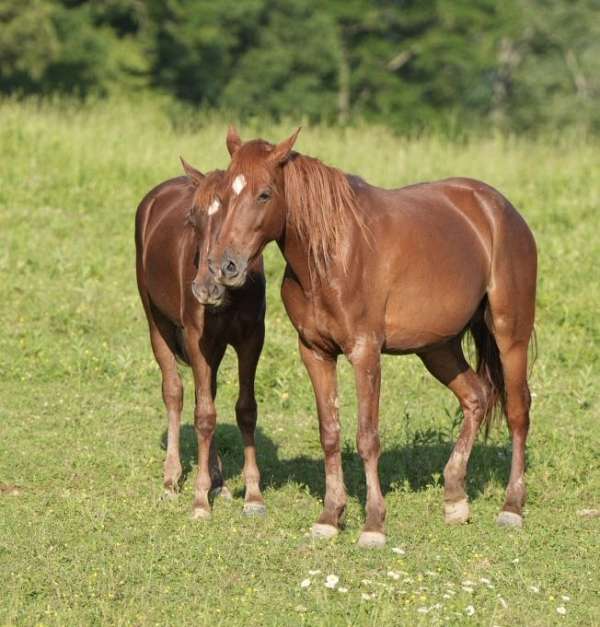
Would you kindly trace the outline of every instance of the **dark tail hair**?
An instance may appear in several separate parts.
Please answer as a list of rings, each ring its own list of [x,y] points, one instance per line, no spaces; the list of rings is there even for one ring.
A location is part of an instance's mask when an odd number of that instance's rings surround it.
[[[486,383],[490,392],[483,421],[485,428],[485,437],[487,438],[494,419],[500,419],[502,415],[506,415],[506,396],[504,376],[498,346],[485,321],[485,312],[487,308],[487,298],[485,298],[476,314],[469,324],[468,329],[475,345],[476,363],[475,371]]]

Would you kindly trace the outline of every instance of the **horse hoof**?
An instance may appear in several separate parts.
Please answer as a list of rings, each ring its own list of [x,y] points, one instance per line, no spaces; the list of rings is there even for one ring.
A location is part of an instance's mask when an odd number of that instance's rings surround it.
[[[233,496],[231,492],[227,486],[223,486],[216,488],[213,492],[214,498],[219,497],[224,500],[229,501],[233,501]]]
[[[334,537],[338,534],[338,530],[335,526],[327,524],[319,523],[314,523],[311,529],[311,534],[312,538],[317,539],[330,539]]]
[[[191,515],[192,520],[209,520],[211,517],[211,512],[206,510],[207,509],[199,508],[195,508],[192,513],[192,517]]]
[[[496,520],[497,525],[504,527],[522,528],[523,524],[523,520],[522,516],[513,512],[507,511],[502,511],[498,516]]]
[[[386,542],[386,537],[383,533],[377,532],[370,532],[366,531],[361,533],[358,542],[358,547],[363,548],[376,549],[385,547]]]
[[[243,514],[246,516],[266,516],[266,507],[264,503],[256,502],[249,502],[244,504],[243,509]]]
[[[445,503],[444,506],[445,523],[451,525],[462,524],[468,522],[470,515],[468,500],[464,499],[460,501],[452,503]]]

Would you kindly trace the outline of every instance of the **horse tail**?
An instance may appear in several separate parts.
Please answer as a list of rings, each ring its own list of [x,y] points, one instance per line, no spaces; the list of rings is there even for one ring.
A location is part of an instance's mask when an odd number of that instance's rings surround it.
[[[489,391],[483,422],[485,426],[485,437],[487,438],[490,428],[495,420],[500,419],[502,415],[506,416],[506,393],[504,375],[498,347],[494,336],[490,331],[485,321],[485,313],[488,305],[486,296],[476,314],[470,322],[468,328],[475,347],[476,359],[476,373],[484,382]]]

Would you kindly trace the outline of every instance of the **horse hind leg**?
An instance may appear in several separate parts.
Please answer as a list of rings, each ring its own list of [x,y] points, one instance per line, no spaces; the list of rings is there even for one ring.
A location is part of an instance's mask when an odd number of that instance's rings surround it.
[[[449,524],[459,524],[467,522],[470,516],[470,510],[465,485],[469,458],[481,424],[484,419],[490,395],[489,385],[471,369],[464,357],[460,342],[457,340],[447,346],[418,355],[430,373],[453,392],[459,401],[464,415],[463,426],[444,470],[444,510],[445,522]]]
[[[526,500],[525,471],[525,450],[530,421],[529,416],[531,401],[527,378],[528,370],[528,350],[533,330],[535,288],[527,290],[511,288],[502,290],[498,288],[489,294],[490,309],[486,320],[497,344],[503,374],[505,410],[512,441],[512,453],[511,468],[504,505],[497,519],[498,525],[522,527],[522,511]]]
[[[526,488],[524,476],[525,470],[525,451],[530,421],[529,416],[531,401],[527,378],[528,341],[513,341],[500,337],[497,338],[504,376],[506,401],[505,401],[507,420],[512,440],[512,455],[510,476],[508,482],[505,501],[502,510],[497,519],[497,523],[502,526],[522,527],[522,511],[526,498]]]
[[[175,497],[179,489],[179,482],[182,472],[180,457],[180,432],[181,416],[183,405],[183,386],[178,371],[174,349],[176,345],[175,330],[170,324],[149,313],[148,318],[151,343],[155,358],[161,370],[162,378],[162,396],[167,412],[168,427],[167,432],[167,452],[164,467],[164,497],[169,498]]]

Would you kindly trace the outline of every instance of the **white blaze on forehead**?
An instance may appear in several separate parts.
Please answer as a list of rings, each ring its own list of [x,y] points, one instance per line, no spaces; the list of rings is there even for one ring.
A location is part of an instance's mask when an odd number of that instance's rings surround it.
[[[215,198],[212,202],[210,206],[208,208],[208,214],[209,216],[214,214],[220,209],[221,205],[221,204],[218,198]]]
[[[240,173],[234,180],[232,186],[232,188],[236,195],[239,195],[246,185],[246,180],[244,175]]]

